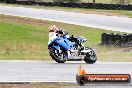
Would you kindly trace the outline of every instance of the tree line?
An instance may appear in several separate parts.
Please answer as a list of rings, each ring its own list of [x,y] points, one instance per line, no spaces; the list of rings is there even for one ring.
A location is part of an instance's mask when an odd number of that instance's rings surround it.
[[[132,1],[132,0],[103,0],[109,3],[122,4],[130,4]],[[83,0],[52,0],[55,2],[81,2]],[[93,3],[100,2],[101,4],[101,1],[97,0],[85,0],[85,2],[89,2]]]

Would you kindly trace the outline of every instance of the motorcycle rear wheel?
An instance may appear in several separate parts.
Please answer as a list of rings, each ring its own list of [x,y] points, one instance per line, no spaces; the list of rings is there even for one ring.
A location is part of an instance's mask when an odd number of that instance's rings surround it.
[[[59,55],[56,55],[58,54],[54,52],[57,51],[55,48],[51,48],[49,54],[50,52],[50,57],[51,55],[52,59],[59,63],[65,63],[67,58],[67,54],[66,53],[62,51],[62,56],[63,54],[64,58],[59,57]]]

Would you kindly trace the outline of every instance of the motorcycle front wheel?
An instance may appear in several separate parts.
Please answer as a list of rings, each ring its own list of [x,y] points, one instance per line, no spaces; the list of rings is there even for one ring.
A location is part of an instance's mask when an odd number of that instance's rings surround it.
[[[67,54],[61,50],[60,51],[54,48],[51,48],[49,54],[50,52],[50,57],[51,55],[52,59],[59,63],[65,63],[67,58]]]
[[[89,48],[90,52],[88,52],[84,58],[84,61],[87,63],[92,64],[96,62],[97,61],[97,57],[96,54],[93,49]]]

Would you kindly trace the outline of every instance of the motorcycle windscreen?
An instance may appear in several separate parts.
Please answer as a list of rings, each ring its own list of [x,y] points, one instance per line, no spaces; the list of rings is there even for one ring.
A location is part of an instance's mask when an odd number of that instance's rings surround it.
[[[80,43],[84,43],[85,42],[83,37],[78,37],[77,39]]]
[[[68,40],[64,39],[60,40],[58,40],[57,43],[66,50],[71,49],[75,43],[72,42]]]

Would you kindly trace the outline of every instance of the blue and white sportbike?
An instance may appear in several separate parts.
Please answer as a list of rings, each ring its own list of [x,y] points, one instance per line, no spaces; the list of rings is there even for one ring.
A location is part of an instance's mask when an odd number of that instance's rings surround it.
[[[62,34],[60,37],[60,34],[57,34],[57,37],[52,41],[48,44],[48,47],[50,55],[52,58],[54,60],[59,63],[63,63],[67,61],[80,61],[84,60],[87,64],[88,63],[92,64],[96,62],[97,58],[95,53],[92,48],[86,47],[81,44],[87,41],[85,40],[88,40],[83,37],[82,36],[74,38],[68,37],[66,36],[69,36],[67,32],[65,35],[64,33],[62,37]],[[80,46],[81,45],[81,48]]]

